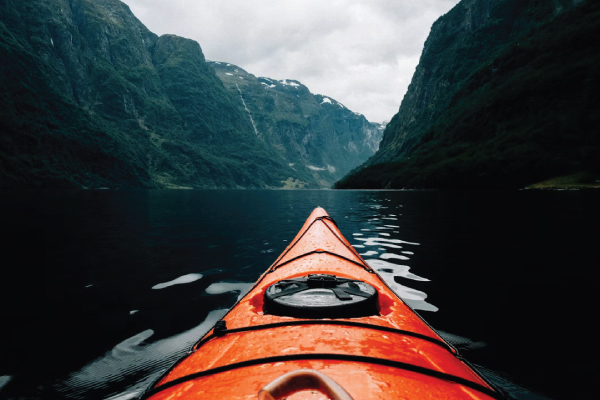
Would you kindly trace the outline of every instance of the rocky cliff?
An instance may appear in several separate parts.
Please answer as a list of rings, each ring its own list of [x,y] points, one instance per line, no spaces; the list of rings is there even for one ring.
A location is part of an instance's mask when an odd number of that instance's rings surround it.
[[[306,181],[293,183],[301,186],[315,180],[320,186],[327,187],[374,154],[379,145],[385,125],[370,122],[361,114],[351,111],[338,101],[326,96],[312,94],[307,87],[295,80],[278,80],[262,77],[258,78],[237,66],[226,62],[209,62],[230,93],[238,97],[238,105],[240,112],[246,113],[253,126],[255,135],[273,149]]]
[[[0,6],[0,186],[120,187],[193,188],[252,188],[281,187],[290,182],[300,182],[307,187],[328,186],[342,175],[315,174],[310,168],[299,169],[294,158],[285,156],[305,149],[283,150],[265,136],[259,136],[248,113],[241,104],[239,93],[227,89],[206,61],[198,42],[171,35],[158,36],[149,31],[131,12],[125,4],[117,0],[1,0]],[[335,156],[348,163],[344,164],[334,159],[310,159],[316,168],[327,168],[327,163],[344,171],[359,164],[369,154],[349,148],[348,155]],[[358,149],[363,139],[360,135],[345,142],[355,141]],[[256,106],[248,100],[248,106],[252,111]]]
[[[558,175],[583,172],[582,176],[592,179],[597,168],[598,136],[593,128],[598,121],[598,42],[590,39],[597,36],[599,23],[597,2],[566,0],[524,2],[516,0],[464,0],[434,23],[411,83],[399,109],[386,128],[379,150],[366,164],[338,183],[337,187],[519,187]]]

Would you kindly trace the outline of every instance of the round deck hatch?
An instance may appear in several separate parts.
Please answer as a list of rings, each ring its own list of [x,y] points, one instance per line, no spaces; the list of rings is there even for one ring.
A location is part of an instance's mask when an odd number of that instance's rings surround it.
[[[378,314],[377,305],[377,290],[369,284],[362,281],[348,279],[326,274],[312,274],[305,277],[283,280],[275,283],[268,288],[265,293],[264,312],[268,314],[301,318],[347,318],[360,317]]]

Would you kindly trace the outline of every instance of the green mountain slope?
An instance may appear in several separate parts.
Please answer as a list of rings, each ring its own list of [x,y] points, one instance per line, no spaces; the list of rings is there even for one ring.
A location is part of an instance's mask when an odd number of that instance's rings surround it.
[[[248,118],[234,105],[235,100],[205,61],[197,42],[169,35],[159,37],[147,30],[126,5],[116,0],[32,0],[25,2],[6,0],[0,4],[0,186],[127,187],[195,187],[200,188],[279,187],[294,172],[285,161],[255,136]]]
[[[11,187],[211,188],[327,187],[374,153],[382,133],[381,128],[342,106],[329,110],[303,86],[289,92],[278,90],[275,96],[265,96],[265,87],[254,77],[235,87],[227,79],[221,80],[205,59],[199,44],[194,41],[171,35],[158,36],[149,31],[131,12],[125,4],[117,0],[4,0],[0,5],[0,186]]]
[[[238,98],[237,104],[240,111],[246,114],[251,121],[256,136],[279,154],[296,172],[297,184],[313,182],[322,187],[329,187],[353,168],[365,161],[377,150],[385,125],[369,122],[363,115],[353,112],[340,103],[330,97],[312,94],[307,87],[295,80],[276,80],[262,77],[258,78],[235,65],[223,62],[209,62],[230,93]]]
[[[505,0],[494,2],[486,0],[463,1],[434,24],[415,75],[398,113],[387,127],[379,152],[365,164],[337,183],[337,188],[467,188],[521,187],[557,176],[577,173],[578,179],[593,182],[599,178],[600,136],[597,128],[600,116],[598,69],[600,46],[596,39],[600,31],[599,2],[563,1],[554,2]]]

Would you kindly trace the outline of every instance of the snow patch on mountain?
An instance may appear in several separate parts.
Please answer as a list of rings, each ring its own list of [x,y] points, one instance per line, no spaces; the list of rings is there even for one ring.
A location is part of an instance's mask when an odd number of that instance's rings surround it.
[[[295,87],[299,87],[300,85],[297,83],[296,82],[285,79],[281,81],[280,81],[283,85]]]

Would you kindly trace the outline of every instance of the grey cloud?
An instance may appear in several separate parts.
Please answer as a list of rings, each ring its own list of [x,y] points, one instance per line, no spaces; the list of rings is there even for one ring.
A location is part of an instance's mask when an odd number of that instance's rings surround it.
[[[157,34],[171,33],[197,40],[200,44],[207,59],[233,63],[256,75],[280,79],[295,79],[305,84],[312,92],[331,96],[354,111],[364,114],[371,121],[389,120],[396,113],[413,74],[432,23],[456,4],[459,0],[371,0],[367,1],[349,0],[306,0],[293,2],[277,0],[125,0],[139,19]]]

